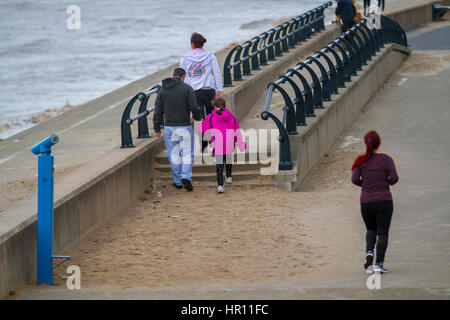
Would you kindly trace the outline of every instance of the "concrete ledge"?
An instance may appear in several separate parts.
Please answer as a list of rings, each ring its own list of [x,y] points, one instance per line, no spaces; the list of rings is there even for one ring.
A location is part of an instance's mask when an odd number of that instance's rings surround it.
[[[423,3],[407,7],[389,11],[384,14],[397,22],[402,26],[405,31],[407,31],[424,24],[432,22],[432,5],[435,4],[450,5],[450,0],[424,0]]]
[[[410,53],[410,49],[394,44],[388,44],[356,76],[352,77],[352,83],[346,83],[348,87],[341,89],[340,95],[332,95],[332,101],[324,103],[324,109],[316,109],[316,118],[307,118],[308,126],[304,127],[298,127],[299,134],[290,136],[292,158],[297,169],[297,176],[291,180],[290,186],[286,178],[292,176],[291,171],[287,176],[281,172],[276,174],[281,176],[275,180],[282,182],[279,186],[289,190],[296,190],[304,182],[311,171],[318,163],[322,157],[336,142],[339,138],[358,116],[363,108],[385,83],[392,73],[396,71]]]

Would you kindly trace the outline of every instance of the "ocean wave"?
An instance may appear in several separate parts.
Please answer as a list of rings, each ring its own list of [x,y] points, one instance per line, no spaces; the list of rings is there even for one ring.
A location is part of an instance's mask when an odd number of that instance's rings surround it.
[[[42,39],[38,39],[27,42],[19,45],[13,46],[11,46],[5,50],[1,51],[0,50],[0,55],[3,56],[11,55],[12,56],[23,54],[28,54],[45,53],[49,51],[49,40],[44,38],[40,38]]]
[[[246,23],[240,26],[239,30],[245,30],[260,29],[265,26],[269,27],[277,20],[269,19],[262,19],[260,20],[252,21],[248,23]]]

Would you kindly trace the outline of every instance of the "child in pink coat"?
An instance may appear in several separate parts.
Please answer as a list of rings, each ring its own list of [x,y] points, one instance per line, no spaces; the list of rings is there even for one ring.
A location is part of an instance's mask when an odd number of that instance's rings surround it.
[[[222,98],[217,98],[214,102],[215,110],[210,114],[206,118],[202,123],[198,123],[197,130],[203,134],[209,129],[211,132],[211,141],[213,148],[213,154],[216,159],[216,170],[218,185],[218,192],[221,193],[225,192],[224,185],[223,176],[224,164],[226,168],[226,182],[231,185],[232,179],[231,172],[233,159],[232,155],[234,151],[236,142],[242,152],[246,149],[246,144],[243,140],[241,132],[237,120],[230,111],[226,109],[226,101]]]

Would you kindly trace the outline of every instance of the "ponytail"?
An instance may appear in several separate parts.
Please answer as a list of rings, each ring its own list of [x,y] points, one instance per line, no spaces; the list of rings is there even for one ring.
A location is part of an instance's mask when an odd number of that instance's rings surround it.
[[[224,110],[224,107],[220,107],[220,108],[216,110],[216,113],[219,115],[221,115],[223,110]]]
[[[221,115],[223,110],[226,108],[226,104],[225,100],[221,97],[214,99],[212,103],[217,109],[216,112],[218,115]]]
[[[354,162],[351,169],[352,171],[357,167],[369,161],[372,156],[374,152],[374,150],[378,148],[380,144],[380,138],[378,134],[375,130],[374,130],[367,132],[366,135],[365,134],[364,139],[366,146],[366,153],[357,157]]]

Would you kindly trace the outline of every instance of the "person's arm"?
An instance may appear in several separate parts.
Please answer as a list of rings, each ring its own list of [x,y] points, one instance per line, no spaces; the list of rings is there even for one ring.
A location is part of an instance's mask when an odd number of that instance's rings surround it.
[[[210,117],[213,115],[211,114],[209,115],[208,115],[204,121],[198,123],[197,127],[197,131],[203,134],[208,130],[212,128],[211,126],[211,122]]]
[[[352,183],[356,185],[361,187],[362,185],[361,171],[360,166],[358,166],[353,170],[351,179]]]
[[[392,158],[391,157],[388,166],[388,181],[390,185],[393,185],[397,183],[399,179],[395,166],[395,164]]]
[[[164,112],[161,95],[161,92],[159,92],[156,98],[155,103],[155,109],[153,117],[154,132],[158,137],[160,134],[161,130],[160,126],[163,119]]]
[[[197,100],[193,89],[191,88],[193,87],[188,86],[188,101],[189,109],[192,113],[194,120],[200,121],[201,119],[201,110],[198,106],[197,104]]]
[[[236,141],[239,147],[240,151],[243,151],[247,149],[247,145],[245,141],[243,139],[241,131],[239,125],[237,121],[237,119],[235,119],[235,125],[236,123],[235,131]]]
[[[216,98],[222,96],[223,90],[222,77],[219,64],[217,59],[213,54],[212,56],[212,73],[214,77],[215,86],[216,94]]]
[[[186,59],[183,57],[182,56],[179,67],[185,70],[186,74],[188,71],[188,69],[189,67],[187,59]]]

